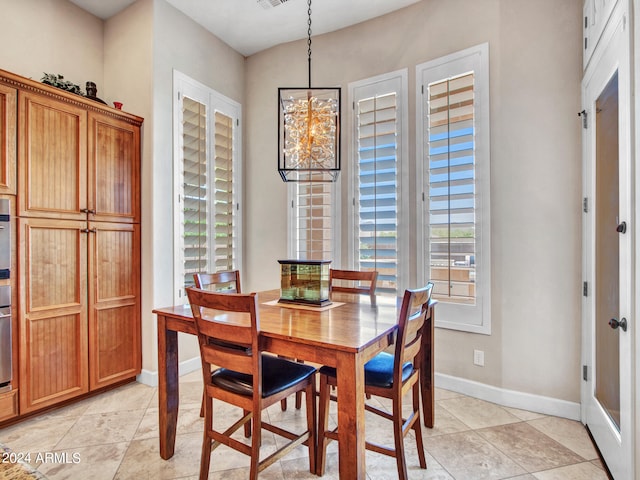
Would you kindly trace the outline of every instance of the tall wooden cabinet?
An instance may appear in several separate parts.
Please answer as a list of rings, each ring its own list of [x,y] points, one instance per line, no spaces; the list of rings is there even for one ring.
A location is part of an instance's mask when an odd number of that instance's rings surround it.
[[[0,88],[9,83],[17,93],[17,191],[19,380],[19,414],[26,414],[133,377],[141,371],[140,304],[140,131],[142,119],[78,96],[0,71]]]
[[[17,94],[16,89],[0,84],[0,194],[15,194],[16,182],[16,110]]]

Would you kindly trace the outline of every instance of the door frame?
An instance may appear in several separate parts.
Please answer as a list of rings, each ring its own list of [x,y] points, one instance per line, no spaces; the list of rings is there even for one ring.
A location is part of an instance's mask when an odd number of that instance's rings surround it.
[[[635,225],[631,226],[620,240],[620,317],[626,317],[629,323],[629,329],[626,333],[620,332],[621,383],[620,408],[620,435],[605,425],[588,421],[596,415],[606,416],[597,402],[591,400],[595,375],[594,360],[595,356],[594,331],[595,292],[598,287],[595,275],[595,247],[594,243],[595,223],[595,128],[596,122],[594,109],[596,98],[612,77],[618,71],[619,113],[619,147],[620,191],[625,193],[627,201],[620,201],[619,219],[631,224],[634,219],[633,196],[635,183],[632,179],[633,171],[633,128],[638,129],[638,125],[634,125],[632,114],[631,78],[630,21],[628,0],[619,0],[588,64],[582,84],[582,102],[588,125],[582,132],[583,146],[583,193],[586,211],[583,215],[583,278],[588,289],[582,301],[582,363],[586,370],[581,386],[582,422],[588,426],[612,474],[620,478],[629,478],[634,472],[637,441],[634,394],[637,384],[635,379],[633,339],[635,335],[634,320],[636,291],[635,280],[638,270],[634,265]],[[614,441],[603,442],[606,437]]]

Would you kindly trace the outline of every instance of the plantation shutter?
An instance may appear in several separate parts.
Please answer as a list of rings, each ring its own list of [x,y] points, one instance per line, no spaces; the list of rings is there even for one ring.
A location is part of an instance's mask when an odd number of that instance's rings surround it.
[[[320,260],[328,260],[333,259],[332,203],[334,183],[320,182],[296,182],[294,186],[295,190],[294,232],[295,238],[295,254],[297,259]]]
[[[214,167],[215,189],[214,199],[215,233],[214,249],[216,271],[234,269],[234,240],[233,236],[234,228],[233,163],[233,118],[216,110],[214,117],[215,123]]]
[[[398,146],[398,119],[397,92],[391,92],[357,100],[356,108],[357,124],[357,185],[356,202],[357,254],[358,270],[378,270],[378,292],[396,293],[398,277],[398,194],[397,156]]]
[[[459,303],[475,304],[475,267],[476,243],[475,220],[476,214],[474,116],[474,73],[468,73],[461,76],[445,79],[428,85],[428,131],[427,136],[428,158],[429,214],[429,243],[431,279],[434,283],[434,294]]]
[[[183,107],[183,214],[184,250],[183,254],[184,262],[184,282],[185,286],[193,285],[193,273],[208,271],[207,238],[207,155],[206,106],[185,96],[182,103]]]

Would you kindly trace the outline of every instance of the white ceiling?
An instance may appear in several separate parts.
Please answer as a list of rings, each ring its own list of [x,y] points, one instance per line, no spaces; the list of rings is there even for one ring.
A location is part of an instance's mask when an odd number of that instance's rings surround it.
[[[307,0],[288,0],[283,4],[266,9],[259,4],[257,0],[166,0],[172,5],[221,39],[241,54],[247,56],[275,45],[307,37]],[[419,0],[316,0],[312,5],[312,36],[329,32],[379,16],[418,2]],[[132,4],[136,0],[70,0],[75,4],[102,19],[107,19]]]

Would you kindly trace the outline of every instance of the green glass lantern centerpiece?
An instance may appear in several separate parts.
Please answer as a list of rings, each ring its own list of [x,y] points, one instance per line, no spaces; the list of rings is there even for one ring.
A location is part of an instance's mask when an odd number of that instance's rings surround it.
[[[329,297],[329,272],[331,260],[278,260],[281,266],[281,285],[279,302],[284,303],[289,303],[302,304],[314,306],[325,306],[331,304]]]

